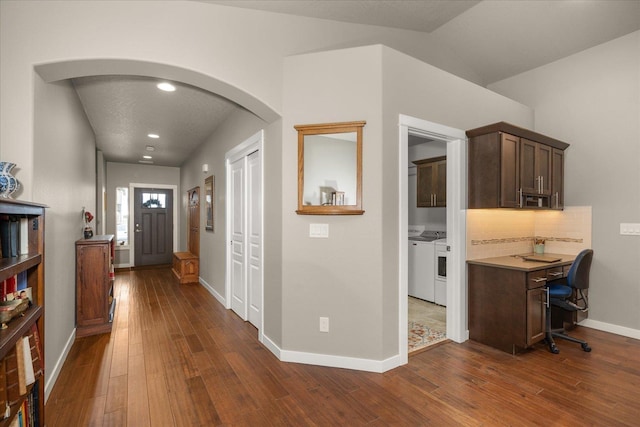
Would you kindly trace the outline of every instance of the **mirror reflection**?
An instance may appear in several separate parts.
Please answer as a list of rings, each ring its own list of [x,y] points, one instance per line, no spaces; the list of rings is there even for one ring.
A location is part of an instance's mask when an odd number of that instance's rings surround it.
[[[357,154],[356,141],[356,132],[319,135],[306,135],[304,141],[304,163],[305,169],[303,199],[304,205],[353,205],[356,201],[356,182],[357,178],[356,169]]]

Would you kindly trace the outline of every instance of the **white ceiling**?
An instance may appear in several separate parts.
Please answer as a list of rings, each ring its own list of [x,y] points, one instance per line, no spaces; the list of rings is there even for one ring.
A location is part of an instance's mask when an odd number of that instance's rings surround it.
[[[209,3],[348,22],[404,29],[428,33],[433,40],[458,56],[479,78],[479,83],[486,85],[546,64],[640,29],[640,0],[492,0],[476,1],[454,0],[233,0],[208,0]],[[195,148],[202,143],[233,110],[240,107],[221,97],[187,85],[179,85],[177,92],[167,93],[155,89],[156,80],[139,77],[113,76],[74,79],[74,84],[96,135],[98,149],[102,150],[107,161],[137,163],[146,152],[145,145],[155,145],[156,151],[151,154],[155,165],[180,166]],[[144,136],[151,132],[161,135],[160,139],[152,140]]]

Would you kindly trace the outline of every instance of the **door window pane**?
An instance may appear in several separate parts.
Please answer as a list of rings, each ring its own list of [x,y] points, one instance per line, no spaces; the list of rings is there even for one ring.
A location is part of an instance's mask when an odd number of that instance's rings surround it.
[[[160,193],[142,192],[142,207],[147,208],[166,208],[166,194]]]

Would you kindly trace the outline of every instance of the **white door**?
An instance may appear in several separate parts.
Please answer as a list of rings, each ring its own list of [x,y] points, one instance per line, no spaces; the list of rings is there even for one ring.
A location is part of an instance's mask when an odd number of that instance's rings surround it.
[[[263,168],[262,164],[263,132],[260,131],[233,149],[225,155],[227,167],[227,235],[230,242],[227,252],[226,296],[228,296],[225,305],[239,315],[242,319],[251,322],[258,330],[258,338],[262,343],[263,307],[263,192],[262,179]]]
[[[230,164],[230,188],[229,201],[231,208],[230,222],[231,240],[231,259],[230,272],[231,298],[231,309],[237,313],[243,320],[247,320],[246,279],[246,241],[245,224],[246,220],[245,203],[245,158],[243,157]]]
[[[262,322],[262,247],[261,243],[262,239],[262,178],[260,151],[257,151],[247,156],[247,210],[247,234],[249,246],[248,255],[248,273],[247,277],[248,301],[248,320],[260,330]]]

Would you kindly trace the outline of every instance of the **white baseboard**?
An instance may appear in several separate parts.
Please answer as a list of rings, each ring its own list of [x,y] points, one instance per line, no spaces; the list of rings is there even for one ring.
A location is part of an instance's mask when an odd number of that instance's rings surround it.
[[[45,384],[44,395],[45,405],[49,397],[51,391],[56,382],[61,370],[63,365],[66,360],[69,353],[74,343],[76,334],[76,329],[74,328],[65,345],[61,354],[52,370],[51,370],[48,378],[46,378]]]
[[[285,362],[299,363],[320,366],[349,369],[379,373],[385,372],[403,364],[399,355],[383,360],[376,360],[339,356],[284,350],[280,349],[274,342],[264,335],[263,343],[280,361]]]
[[[200,277],[199,278],[199,283],[212,295],[224,306],[222,307],[226,307],[226,302],[224,297],[213,288],[213,287]]]
[[[612,324],[590,319],[587,318],[579,323],[582,326],[603,331],[608,332],[627,337],[636,339],[640,339],[640,330],[630,328]]]

